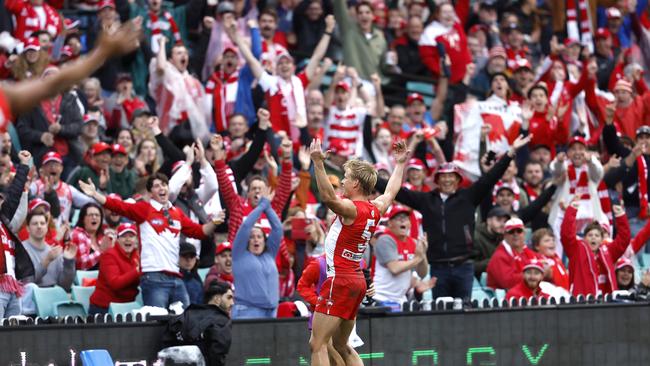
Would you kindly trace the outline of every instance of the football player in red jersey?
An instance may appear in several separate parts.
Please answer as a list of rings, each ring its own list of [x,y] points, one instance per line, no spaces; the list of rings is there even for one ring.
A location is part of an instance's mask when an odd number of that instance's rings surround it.
[[[337,215],[328,232],[325,242],[327,278],[321,288],[313,320],[313,327],[310,342],[312,366],[329,365],[329,360],[322,350],[331,338],[334,347],[348,366],[364,365],[354,349],[346,344],[354,326],[358,308],[366,292],[366,283],[359,263],[381,217],[392,203],[402,183],[405,165],[410,154],[403,141],[396,143],[393,149],[396,166],[390,178],[384,194],[370,201],[369,196],[373,193],[377,178],[377,173],[373,165],[365,161],[353,159],[344,164],[344,178],[341,183],[343,191],[342,198],[337,195],[327,176],[324,165],[327,154],[322,152],[320,139],[314,139],[310,147],[310,153],[314,166],[315,175],[322,202]]]

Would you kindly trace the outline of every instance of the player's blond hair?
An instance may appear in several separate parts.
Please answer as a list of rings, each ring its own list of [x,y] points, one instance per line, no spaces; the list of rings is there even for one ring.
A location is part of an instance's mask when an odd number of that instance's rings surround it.
[[[357,159],[350,159],[343,166],[344,170],[349,170],[349,178],[357,180],[360,184],[363,195],[370,195],[374,190],[377,180],[377,172],[373,165],[368,162]]]

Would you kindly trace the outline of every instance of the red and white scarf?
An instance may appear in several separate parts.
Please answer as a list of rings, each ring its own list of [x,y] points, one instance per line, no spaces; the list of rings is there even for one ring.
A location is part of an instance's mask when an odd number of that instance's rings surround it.
[[[568,169],[568,175],[570,186],[570,195],[577,195],[582,200],[590,200],[591,198],[588,185],[589,181],[587,169],[582,169],[578,178],[574,164],[569,164]],[[613,217],[611,203],[606,185],[602,179],[598,185],[597,191],[603,213],[606,215],[611,225],[613,225]]]
[[[238,70],[230,75],[226,75],[221,71],[215,71],[206,84],[205,91],[207,95],[212,95],[212,100],[213,116],[216,132],[222,132],[228,129],[228,113],[226,106],[229,101],[227,97],[227,88],[232,87],[236,88],[238,80]]]
[[[529,203],[531,203],[537,199],[539,195],[535,189],[530,185],[528,183],[524,182],[523,185],[523,187],[527,194],[528,195]]]
[[[567,0],[566,6],[567,18],[567,37],[582,41],[581,43],[589,48],[590,52],[593,52],[593,32],[588,0],[578,0],[579,18],[579,24],[578,21],[578,14],[576,10],[576,0]]]
[[[0,224],[0,292],[16,294],[19,298],[23,293],[23,286],[15,277],[15,251],[14,244],[7,234],[4,225]]]
[[[493,189],[492,196],[492,204],[495,205],[496,203],[496,199],[498,191],[503,187],[509,187],[513,192],[514,196],[514,200],[512,204],[512,208],[515,212],[519,210],[520,206],[520,202],[521,192],[520,188],[515,179],[513,178],[511,182],[504,182],[503,180],[499,180],[495,185]]]
[[[644,219],[648,218],[648,189],[647,185],[648,173],[648,167],[645,158],[641,155],[637,157],[638,190],[639,192],[639,201],[640,211],[638,216],[640,219]]]
[[[158,15],[153,12],[149,12],[151,33],[152,35],[152,42],[156,40],[163,32],[166,28],[163,23],[160,22]],[[176,44],[182,43],[181,35],[178,27],[176,23],[171,14],[167,11],[163,11],[162,15],[169,24]]]

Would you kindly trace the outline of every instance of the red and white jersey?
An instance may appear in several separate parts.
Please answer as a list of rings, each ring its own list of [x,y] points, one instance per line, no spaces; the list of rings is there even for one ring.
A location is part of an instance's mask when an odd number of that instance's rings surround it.
[[[362,107],[357,107],[353,108],[349,107],[344,110],[340,110],[335,106],[331,106],[325,124],[324,140],[326,148],[332,144],[335,140],[345,141],[350,150],[354,151],[354,156],[361,156],[363,152],[363,128],[364,120],[367,114],[367,110]]]
[[[12,118],[11,112],[8,101],[1,87],[0,90],[0,132],[6,132],[8,124],[9,124]]]
[[[58,228],[65,222],[69,221],[72,211],[72,206],[80,208],[87,203],[95,201],[82,193],[73,186],[61,181],[59,181],[58,185],[54,188],[57,194],[60,206],[60,215],[56,220]],[[45,187],[42,179],[37,179],[30,186],[30,195],[39,198],[44,199]]]
[[[361,274],[359,266],[366,248],[376,228],[381,216],[379,210],[375,205],[368,201],[353,201],[357,211],[357,216],[354,222],[350,225],[344,225],[341,217],[337,216],[330,228],[325,240],[325,246],[327,265],[327,277],[333,277],[336,275],[350,275]]]
[[[46,30],[53,38],[63,29],[63,22],[56,9],[46,3],[41,6],[35,6],[26,0],[11,0],[4,2],[6,7],[15,17],[15,21],[14,36],[24,42],[32,33],[41,30]]]

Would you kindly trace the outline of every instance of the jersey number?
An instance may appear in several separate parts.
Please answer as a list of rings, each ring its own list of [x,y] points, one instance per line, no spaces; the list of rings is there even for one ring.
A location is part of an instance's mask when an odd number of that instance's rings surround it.
[[[372,237],[371,228],[375,226],[375,220],[373,219],[369,219],[368,218],[367,223],[361,236],[365,241],[364,243],[358,244],[358,252],[363,253],[368,245],[371,238]]]

